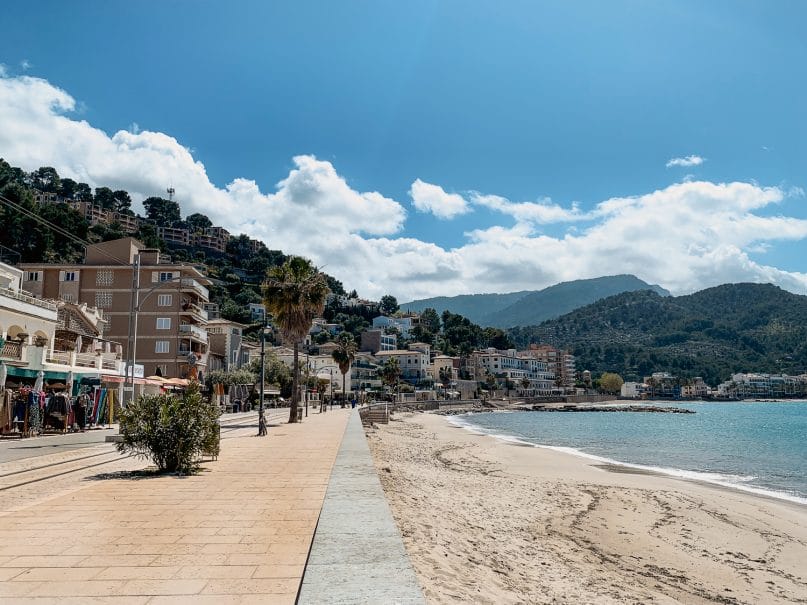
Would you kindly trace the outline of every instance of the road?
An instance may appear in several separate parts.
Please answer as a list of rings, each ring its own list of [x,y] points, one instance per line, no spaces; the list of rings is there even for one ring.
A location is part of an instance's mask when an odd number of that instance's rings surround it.
[[[94,447],[104,444],[107,436],[117,434],[118,429],[115,425],[113,428],[88,430],[83,433],[56,434],[22,439],[16,438],[5,438],[0,441],[0,464],[41,456]],[[253,425],[257,431],[257,412],[245,412],[247,413],[225,414],[220,419],[222,427],[229,426],[245,428]],[[277,421],[280,417],[279,410],[266,410],[274,416],[273,420]],[[114,449],[113,443],[109,445],[110,450]]]

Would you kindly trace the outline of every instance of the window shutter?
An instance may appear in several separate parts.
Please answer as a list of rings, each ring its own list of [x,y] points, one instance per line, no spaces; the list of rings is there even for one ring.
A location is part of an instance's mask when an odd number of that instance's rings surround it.
[[[65,281],[65,276],[66,272],[62,270],[60,270],[59,273],[59,281],[61,282]]]
[[[152,283],[156,283],[159,282],[159,272],[152,272],[152,280],[151,278]]]

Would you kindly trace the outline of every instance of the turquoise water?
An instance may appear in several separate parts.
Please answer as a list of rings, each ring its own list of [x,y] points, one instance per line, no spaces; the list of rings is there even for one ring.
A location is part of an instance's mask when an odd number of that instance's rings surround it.
[[[680,477],[702,480],[807,504],[807,401],[768,403],[713,403],[699,402],[671,404],[694,410],[695,414],[623,413],[586,412],[566,413],[526,412],[473,414],[451,418],[453,422],[494,436],[564,450],[604,461],[643,467]]]

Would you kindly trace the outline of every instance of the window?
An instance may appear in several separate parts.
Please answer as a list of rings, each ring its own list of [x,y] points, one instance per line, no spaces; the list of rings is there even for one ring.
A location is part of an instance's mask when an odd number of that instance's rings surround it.
[[[73,294],[67,293],[65,293],[61,295],[61,300],[72,303],[74,300]]]
[[[114,279],[114,274],[112,270],[98,270],[96,274],[96,285],[107,286],[113,285]]]
[[[155,342],[155,353],[170,353],[170,342],[165,340],[159,340]]]
[[[159,281],[163,282],[166,281],[171,281],[173,278],[173,273],[171,272],[160,272],[159,277]]]
[[[76,272],[72,271],[66,271],[64,272],[63,273],[63,279],[62,281],[68,282],[72,282],[76,281]]]
[[[162,307],[167,306],[172,306],[172,294],[158,294],[157,305]]]
[[[95,306],[98,308],[107,308],[111,307],[112,303],[112,291],[96,291],[95,296]]]
[[[171,327],[171,318],[156,318],[156,330],[169,330]]]
[[[167,365],[163,364],[161,365],[156,365],[155,369],[155,373],[158,369],[159,371],[159,375],[165,376],[167,373]]]
[[[38,271],[34,271],[30,272],[27,272],[27,276],[26,280],[29,281],[40,281],[40,272]]]

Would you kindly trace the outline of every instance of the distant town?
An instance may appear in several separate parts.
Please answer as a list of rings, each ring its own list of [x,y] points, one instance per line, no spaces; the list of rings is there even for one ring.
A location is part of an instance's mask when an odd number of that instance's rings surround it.
[[[259,303],[248,303],[243,309],[253,321],[244,323],[221,318],[219,305],[210,301],[211,278],[193,264],[175,262],[130,236],[87,246],[84,263],[20,263],[17,267],[0,263],[0,324],[1,356],[8,383],[29,383],[41,373],[44,383],[64,383],[70,373],[77,382],[86,377],[110,388],[123,389],[131,347],[136,347],[134,373],[135,393],[170,379],[187,380],[192,374],[203,382],[257,366],[260,344],[252,327],[266,325],[268,356],[291,368],[292,353]],[[732,379],[711,387],[701,379],[681,379],[667,372],[656,372],[639,382],[623,382],[620,376],[592,376],[590,371],[577,368],[572,353],[537,342],[524,349],[487,347],[451,356],[433,344],[412,338],[425,333],[421,314],[396,310],[377,301],[364,300],[353,294],[332,294],[328,303],[371,316],[371,325],[361,331],[354,361],[344,375],[332,355],[337,337],[345,330],[343,323],[318,317],[312,324],[301,357],[309,392],[328,397],[388,397],[404,400],[493,398],[500,397],[539,398],[604,394],[632,399],[733,399],[799,397],[807,393],[807,375],[735,374]],[[212,227],[203,244],[225,248],[220,238],[231,237],[218,227]],[[288,395],[288,384],[271,384],[266,392],[273,397]],[[399,370],[395,380],[385,379],[384,366],[393,358]],[[191,237],[177,229],[170,237]],[[136,329],[130,321],[136,304]],[[93,211],[94,220],[104,220],[103,214]],[[249,374],[239,376],[249,383]]]

